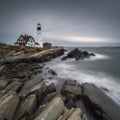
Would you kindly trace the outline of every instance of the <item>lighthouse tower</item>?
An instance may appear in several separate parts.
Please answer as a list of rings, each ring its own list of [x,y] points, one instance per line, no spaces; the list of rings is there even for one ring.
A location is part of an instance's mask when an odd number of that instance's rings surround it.
[[[37,25],[37,42],[40,44],[39,47],[43,47],[43,44],[41,34],[41,24],[39,22]]]

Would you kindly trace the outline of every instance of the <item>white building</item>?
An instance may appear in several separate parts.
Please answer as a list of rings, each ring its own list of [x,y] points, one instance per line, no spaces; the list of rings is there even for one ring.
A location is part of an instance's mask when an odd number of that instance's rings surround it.
[[[40,44],[39,43],[35,41],[33,37],[28,35],[20,35],[18,39],[14,44],[14,45],[19,46],[29,46],[38,47]]]

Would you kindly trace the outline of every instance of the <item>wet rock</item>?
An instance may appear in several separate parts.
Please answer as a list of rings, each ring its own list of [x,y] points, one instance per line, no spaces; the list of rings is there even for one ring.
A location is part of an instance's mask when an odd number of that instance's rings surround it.
[[[37,107],[37,99],[35,94],[31,94],[33,95],[30,95],[26,98],[21,101],[18,107],[15,115],[14,120],[18,120],[24,118],[25,114],[27,116],[32,116],[32,115],[35,111]]]
[[[14,81],[8,85],[4,90],[7,91],[11,91],[18,92],[23,84],[22,82]]]
[[[5,64],[4,68],[1,70],[0,75],[1,76],[3,76],[10,79],[17,78],[21,79],[25,79],[29,78],[32,74],[29,74],[29,72],[32,66],[37,65],[35,64],[20,63],[16,64],[17,63],[12,63],[10,64]]]
[[[119,120],[120,118],[120,113],[119,115],[120,109],[119,105],[116,104],[112,99],[102,92],[99,88],[92,84],[86,83],[84,84],[83,85],[83,101],[88,109],[94,114],[92,115],[98,119],[96,120]]]
[[[12,120],[17,107],[19,100],[19,98],[15,92],[10,92],[12,93],[9,93],[3,96],[0,100],[0,120]]]
[[[106,88],[102,87],[100,88],[103,89],[103,90],[108,92],[110,91]]]
[[[5,89],[5,86],[9,83],[5,80],[0,80],[0,89],[1,91],[4,87]]]
[[[35,118],[34,120],[43,120],[41,119],[48,120],[55,120],[63,113],[64,109],[64,104],[61,98],[59,97],[57,97],[55,98],[48,103],[45,107],[43,111],[36,117]]]
[[[64,56],[60,59],[63,60],[65,60],[69,57],[65,56]]]
[[[67,54],[68,58],[73,58],[77,56],[75,55],[79,53],[79,50],[80,49],[76,48],[72,50]]]
[[[95,53],[90,53],[90,56],[96,56]]]
[[[49,71],[48,69],[48,73],[52,75],[56,75],[55,76],[58,74],[56,72],[50,69]]]
[[[49,77],[49,79],[54,79],[51,77]]]

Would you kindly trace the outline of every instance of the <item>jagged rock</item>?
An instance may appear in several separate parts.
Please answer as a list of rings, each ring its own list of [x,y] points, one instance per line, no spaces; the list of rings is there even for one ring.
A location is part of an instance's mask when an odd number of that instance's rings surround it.
[[[38,78],[34,80],[34,79],[29,80],[31,81],[26,82],[26,83],[22,88],[22,89],[19,94],[19,95],[24,97],[28,95],[30,93],[31,89],[33,89],[37,84],[41,83],[44,79],[42,77],[40,78],[38,80]]]
[[[80,86],[77,86],[65,85],[63,89],[64,93],[70,93],[77,96],[81,96],[82,95],[82,91]]]
[[[76,109],[74,108],[69,109],[71,110],[65,109],[63,115],[62,115],[56,120],[88,120],[86,119],[82,119],[82,111],[78,108]]]
[[[90,53],[86,51],[82,51],[77,48],[76,48],[72,50],[66,55],[68,56],[63,56],[61,60],[66,60],[68,58],[75,58],[77,60],[87,58],[91,56],[95,56],[95,54],[94,53]]]
[[[54,98],[57,94],[56,92],[52,92],[54,93],[49,93],[45,98],[43,102],[43,104],[47,103],[48,102]]]
[[[44,85],[40,83],[41,84],[38,84],[33,88],[30,90],[29,94],[36,94],[37,96],[37,100],[39,104],[41,103],[44,98]]]
[[[4,87],[5,89],[5,86],[9,83],[5,80],[0,80],[0,89],[1,91]]]
[[[60,120],[67,120],[70,115],[72,114],[75,109],[76,108],[72,108],[69,110],[65,108],[63,115],[62,115],[57,119]]]
[[[69,120],[81,120],[81,114],[82,114],[81,110],[77,108],[78,109],[75,109],[68,119]]]
[[[16,92],[19,91],[19,90],[23,84],[22,82],[14,81],[8,85],[4,90],[7,91],[12,91]]]
[[[76,81],[70,80],[66,80],[61,91],[61,94],[65,96],[66,97],[66,101],[65,101],[67,108],[76,107],[75,102],[77,99],[78,97],[79,99],[82,95],[82,91],[81,87]]]
[[[15,92],[10,92],[12,93],[9,93],[3,96],[0,100],[0,120],[12,120],[15,112],[18,104],[19,102],[19,98]]]
[[[26,98],[21,101],[18,107],[15,115],[14,120],[18,120],[25,116],[25,115],[28,116],[32,116],[32,115],[35,111],[37,107],[37,101],[36,94],[31,94],[33,95],[30,95]]]
[[[52,75],[57,75],[57,73],[56,72],[52,70],[48,70],[48,73]]]
[[[98,120],[119,120],[120,118],[120,109],[119,105],[116,104],[112,99],[102,92],[103,91],[99,89],[99,88],[92,84],[86,83],[84,84],[83,85],[83,101],[88,109],[90,110],[97,119]]]
[[[62,89],[62,93],[65,94],[69,93],[74,95],[77,96],[82,96],[82,90],[80,85],[75,81],[70,80],[66,80]]]
[[[76,48],[72,50],[67,54],[68,58],[73,58],[77,56],[75,55],[79,53],[79,50],[80,49]]]
[[[51,85],[46,86],[45,92],[46,94],[51,93],[56,91],[56,87],[54,83],[49,84]]]
[[[48,103],[45,107],[43,111],[36,117],[35,118],[34,120],[43,120],[41,119],[46,120],[55,120],[63,113],[64,109],[64,104],[61,98],[60,97],[56,97]]]

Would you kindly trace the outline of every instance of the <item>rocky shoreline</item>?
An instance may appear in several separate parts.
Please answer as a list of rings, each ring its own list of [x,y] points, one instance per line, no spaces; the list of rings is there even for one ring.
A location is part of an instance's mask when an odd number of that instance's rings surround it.
[[[10,46],[2,44],[0,44],[0,59],[1,57],[0,68],[0,120],[87,120],[89,119],[86,114],[82,112],[81,108],[76,108],[76,101],[81,100],[84,104],[90,115],[92,115],[95,120],[119,120],[120,118],[119,111],[120,113],[120,107],[111,99],[101,91],[101,89],[92,84],[86,83],[80,85],[74,80],[65,80],[63,85],[59,92],[57,91],[57,87],[54,83],[46,84],[45,77],[41,74],[43,73],[45,66],[47,70],[47,74],[49,74],[52,76],[57,76],[57,73],[51,69],[46,67],[44,63],[64,54],[64,49],[61,47],[55,47],[44,49],[25,47]]]

